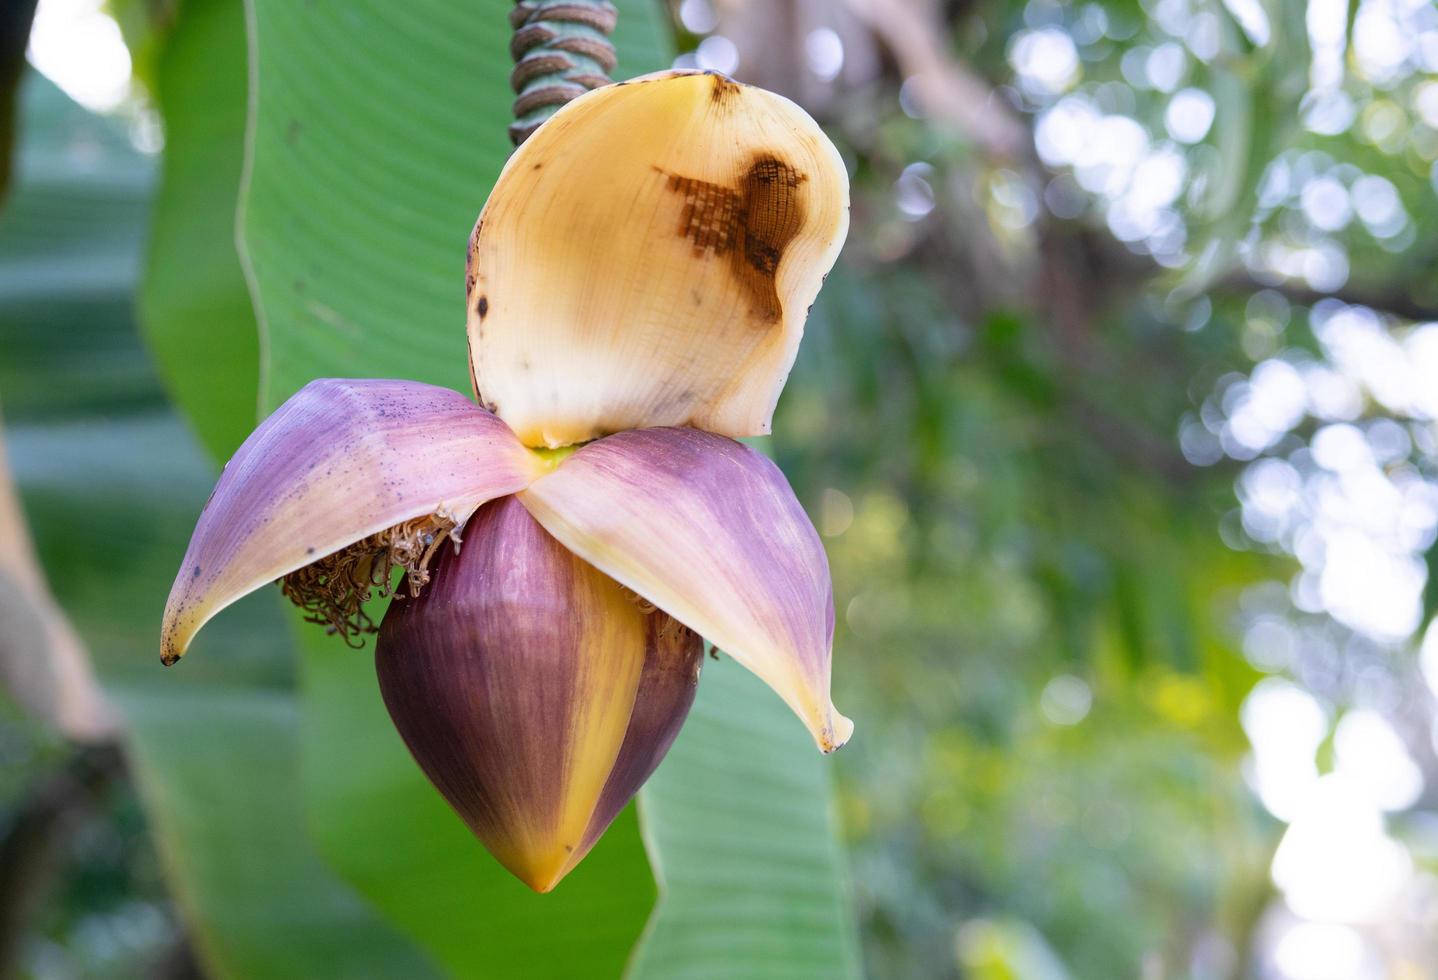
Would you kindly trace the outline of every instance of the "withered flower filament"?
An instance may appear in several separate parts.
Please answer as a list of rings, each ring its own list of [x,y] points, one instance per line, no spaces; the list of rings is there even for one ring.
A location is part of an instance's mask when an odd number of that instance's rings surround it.
[[[435,513],[404,522],[366,538],[284,576],[280,581],[282,594],[303,610],[305,622],[326,626],[329,633],[338,635],[352,648],[363,646],[363,635],[378,633],[379,627],[365,611],[363,605],[375,598],[418,596],[430,580],[429,566],[441,544],[451,541],[457,554],[462,544],[457,519],[442,506]],[[402,568],[408,592],[398,592],[394,571]]]

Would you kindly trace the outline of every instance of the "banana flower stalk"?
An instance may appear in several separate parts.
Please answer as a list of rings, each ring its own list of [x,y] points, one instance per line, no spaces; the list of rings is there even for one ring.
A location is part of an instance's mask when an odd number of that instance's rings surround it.
[[[312,619],[351,642],[376,629],[363,604],[375,595],[395,595],[377,631],[376,664],[381,692],[396,727],[426,775],[498,860],[534,890],[548,891],[579,862],[659,763],[680,728],[695,694],[705,638],[759,676],[791,706],[825,753],[845,743],[854,726],[834,709],[829,694],[834,613],[829,571],[820,540],[778,467],[735,438],[766,433],[810,306],[847,232],[847,179],[840,156],[812,120],[788,100],[713,74],[666,72],[595,90],[561,109],[512,155],[481,214],[470,243],[466,281],[471,375],[479,404],[452,390],[399,380],[316,380],[297,392],[256,429],[228,464],[201,515],[164,612],[162,661],[177,662],[201,626],[224,607],[273,580]]]

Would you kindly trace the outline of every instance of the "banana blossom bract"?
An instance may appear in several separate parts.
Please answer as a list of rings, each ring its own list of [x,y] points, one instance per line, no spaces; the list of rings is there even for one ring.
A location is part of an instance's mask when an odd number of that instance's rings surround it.
[[[793,708],[824,752],[841,746],[853,729],[829,698],[834,613],[823,546],[779,469],[735,438],[766,433],[810,306],[847,233],[847,177],[836,150],[810,118],[788,100],[711,73],[662,73],[595,90],[561,109],[510,158],[471,236],[466,285],[471,371],[479,404],[449,389],[395,380],[314,380],[265,420],[230,460],[201,516],[164,612],[162,660],[178,661],[201,626],[229,603],[277,578],[290,598],[348,640],[375,628],[361,604],[402,581],[378,632],[376,663],[382,693],[397,728],[426,774],[494,855],[533,889],[549,891],[584,855],[662,759],[693,701],[705,637],[764,680]]]

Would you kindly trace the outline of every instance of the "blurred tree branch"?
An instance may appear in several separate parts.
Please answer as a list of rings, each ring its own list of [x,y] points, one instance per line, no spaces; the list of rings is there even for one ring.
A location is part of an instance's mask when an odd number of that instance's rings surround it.
[[[847,4],[871,29],[896,60],[907,81],[916,88],[921,107],[928,116],[948,126],[981,151],[986,163],[1017,168],[1035,185],[1043,185],[1052,176],[1035,155],[1028,124],[987,81],[954,57],[945,13],[938,0],[847,0]],[[1101,236],[1085,232],[1065,245],[1055,241],[1054,220],[1041,209],[1037,221],[1042,258],[1038,289],[1049,296],[1046,304],[1056,325],[1071,337],[1084,332],[1094,309],[1083,300],[1098,287],[1136,288],[1166,270]],[[1311,305],[1326,296],[1416,321],[1438,320],[1438,303],[1419,299],[1400,284],[1381,289],[1352,284],[1333,290],[1317,290],[1289,280],[1261,281],[1241,269],[1217,281],[1218,289],[1235,292],[1273,289],[1299,305]]]
[[[1222,279],[1214,285],[1224,292],[1249,293],[1265,289],[1275,291],[1296,305],[1309,306],[1325,298],[1336,299],[1347,304],[1367,307],[1375,311],[1418,322],[1438,321],[1438,303],[1421,301],[1398,282],[1381,289],[1352,282],[1334,290],[1318,290],[1290,280],[1266,281],[1260,280],[1245,272],[1240,271]]]
[[[24,709],[67,737],[80,742],[104,742],[114,737],[120,728],[119,715],[102,693],[81,640],[54,599],[36,555],[22,507],[9,467],[3,433],[0,429],[0,626],[0,689]]]
[[[1101,384],[1129,370],[1096,329],[1096,322],[1119,295],[1141,287],[1164,270],[1095,229],[1057,219],[1040,206],[1033,219],[1033,261],[1019,266],[1002,255],[973,253],[997,250],[997,243],[987,231],[986,217],[978,213],[965,225],[965,243],[939,241],[941,264],[951,267],[955,245],[968,252],[967,262],[1002,273],[956,277],[950,274],[937,277],[952,291],[978,292],[976,304],[967,295],[954,297],[956,303],[978,313],[1016,303],[1031,306],[1041,321],[1052,325],[1063,364]],[[987,166],[1012,168],[1039,197],[1052,176],[1036,154],[1029,124],[997,89],[954,57],[949,25],[937,0],[847,0],[848,7],[868,25],[894,58],[907,83],[914,86],[923,112],[976,147]],[[1068,385],[1064,391],[1071,410],[1100,445],[1114,455],[1180,484],[1192,478],[1191,467],[1171,441],[1124,416],[1101,407],[1078,385]]]
[[[848,0],[848,7],[865,22],[896,58],[925,113],[958,131],[993,163],[1029,163],[1032,146],[1028,128],[987,82],[950,55],[949,38],[938,3],[933,0]]]
[[[12,151],[17,113],[17,92],[25,64],[25,52],[38,0],[11,0],[0,6],[0,202],[4,198],[12,168]]]

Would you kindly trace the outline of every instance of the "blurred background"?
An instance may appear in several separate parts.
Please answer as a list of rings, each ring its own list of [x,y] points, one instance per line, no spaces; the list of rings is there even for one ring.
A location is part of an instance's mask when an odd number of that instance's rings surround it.
[[[1438,976],[1438,277],[1438,7],[1428,0],[1027,0],[683,0],[660,9],[677,66],[712,68],[791,96],[823,123],[849,164],[854,194],[850,240],[814,311],[769,444],[825,538],[836,582],[836,699],[861,732],[832,762],[865,970],[872,977],[1404,979]],[[232,215],[244,129],[245,54],[196,72],[182,35],[244,35],[238,0],[44,0],[7,6],[10,184],[0,220],[0,406],[13,485],[0,494],[0,676],[12,696],[0,711],[0,977],[202,976],[206,971],[155,844],[200,806],[155,773],[207,760],[175,727],[119,754],[116,719],[175,693],[153,677],[159,605],[215,471],[205,453],[239,439],[206,404],[255,404],[256,341],[216,335],[188,355],[250,366],[248,388],[187,390],[157,337],[177,318],[204,332],[218,302],[250,312],[243,282],[200,305],[187,288],[226,275],[200,246],[155,272],[152,228],[209,204],[156,194],[162,174],[230,174],[213,214]],[[272,596],[217,626],[211,658],[271,701],[192,701],[190,725],[255,718],[256,753],[295,724],[292,658]],[[201,223],[195,235],[230,242],[234,230]],[[39,648],[51,650],[55,676],[33,669]]]

